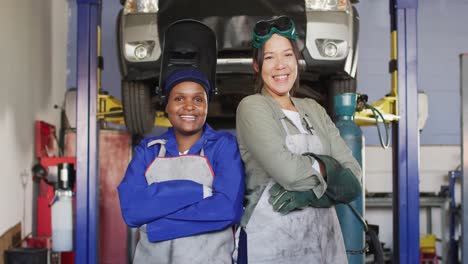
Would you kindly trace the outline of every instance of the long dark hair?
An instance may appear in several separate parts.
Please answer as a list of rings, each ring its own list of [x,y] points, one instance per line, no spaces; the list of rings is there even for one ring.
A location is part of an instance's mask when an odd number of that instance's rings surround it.
[[[257,48],[253,48],[253,54],[252,58],[254,64],[255,62],[258,66],[258,72],[255,72],[255,91],[256,93],[260,93],[264,85],[264,82],[261,75],[264,59],[264,47],[265,45],[260,46],[262,47]],[[288,39],[292,46],[293,51],[295,55],[296,61],[298,67],[297,68],[298,71],[296,79],[290,92],[291,97],[299,87],[299,73],[301,70],[299,63],[299,59],[301,55],[301,54],[297,45],[295,41],[290,39]]]

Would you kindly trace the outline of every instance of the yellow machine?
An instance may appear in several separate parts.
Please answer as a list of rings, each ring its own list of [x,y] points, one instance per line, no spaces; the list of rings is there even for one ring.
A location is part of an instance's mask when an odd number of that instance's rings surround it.
[[[391,74],[391,92],[381,99],[375,102],[370,104],[371,107],[366,108],[358,106],[358,109],[354,117],[355,122],[360,126],[364,126],[377,125],[378,122],[383,122],[388,123],[399,120],[398,109],[398,94],[397,90],[398,84],[398,72],[396,68],[393,68]],[[395,30],[391,35],[391,60],[396,62],[397,58],[397,35]],[[375,116],[375,111],[372,111],[372,107],[379,111],[383,115],[384,121],[381,117]]]
[[[379,122],[383,122],[388,123],[399,120],[399,116],[397,114],[397,96],[388,95],[373,103],[369,105],[370,107],[361,107],[356,113],[354,117],[355,122],[360,126],[370,126],[375,125]],[[376,115],[372,108],[369,108],[372,107],[376,110],[380,112],[382,116]],[[361,108],[365,108],[366,109],[361,109]]]
[[[123,109],[121,101],[116,98],[112,96],[107,94],[99,93],[98,96],[98,102],[97,117],[99,121],[104,122],[110,122],[118,124],[125,125],[123,113]],[[172,127],[169,121],[166,117],[164,112],[160,111],[156,111],[156,116],[154,124],[155,126],[164,127]]]

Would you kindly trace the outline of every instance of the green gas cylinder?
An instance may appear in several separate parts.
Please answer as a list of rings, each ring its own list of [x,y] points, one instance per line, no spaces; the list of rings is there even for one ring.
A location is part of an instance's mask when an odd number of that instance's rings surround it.
[[[364,140],[361,128],[354,122],[354,116],[356,105],[357,94],[353,93],[345,93],[334,96],[334,106],[336,117],[336,126],[345,142],[352,152],[354,157],[362,167],[363,161],[363,152]],[[365,232],[363,224],[351,209],[346,205],[341,204],[336,206],[337,213],[344,239],[349,264],[363,264],[365,260],[364,247],[365,249]],[[363,188],[363,192],[361,196],[350,203],[364,218],[364,168],[362,180]]]

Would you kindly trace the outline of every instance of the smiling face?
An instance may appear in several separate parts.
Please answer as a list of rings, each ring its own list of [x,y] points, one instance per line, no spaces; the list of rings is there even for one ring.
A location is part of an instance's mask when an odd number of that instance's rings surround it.
[[[174,86],[170,92],[167,105],[165,109],[168,115],[168,118],[174,129],[176,136],[201,136],[203,132],[203,126],[205,123],[207,115],[207,96],[202,86],[197,83],[188,81],[186,82],[182,82]]]
[[[297,78],[298,66],[296,56],[293,47],[289,39],[274,33],[271,38],[265,43],[263,51],[263,62],[260,73],[264,84],[263,86],[270,95],[275,98],[289,96],[289,92],[292,88]],[[258,72],[260,68],[258,64],[254,64],[254,69]]]

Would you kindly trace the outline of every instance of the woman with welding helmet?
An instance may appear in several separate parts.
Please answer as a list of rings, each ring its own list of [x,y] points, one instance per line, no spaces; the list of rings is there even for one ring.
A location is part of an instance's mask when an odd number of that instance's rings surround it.
[[[356,198],[361,191],[361,168],[340,136],[339,132],[323,108],[313,99],[300,99],[292,96],[299,83],[298,72],[298,61],[300,54],[295,42],[297,35],[294,23],[289,17],[281,16],[272,19],[257,22],[253,30],[253,67],[257,77],[256,87],[258,93],[244,98],[238,106],[236,120],[238,141],[242,159],[246,168],[246,209],[240,224],[246,229],[242,231],[239,258],[243,259],[243,254],[247,255],[249,263],[348,263],[342,235],[334,204],[348,202]],[[244,242],[242,238],[247,241],[248,253],[243,253]]]
[[[232,253],[234,248],[233,225],[239,221],[243,211],[242,204],[244,189],[244,170],[235,137],[228,133],[215,131],[206,122],[209,94],[213,89],[213,83],[202,70],[196,67],[184,66],[162,70],[161,83],[166,92],[167,98],[166,112],[169,120],[173,127],[161,136],[146,138],[135,148],[134,155],[129,165],[124,178],[118,188],[123,218],[130,227],[139,227],[140,238],[135,252],[134,263],[232,263]],[[195,23],[196,27],[204,24],[193,21],[183,21],[176,25],[190,28]],[[163,59],[162,67],[167,67],[169,58]],[[215,70],[216,62],[209,67],[210,72]]]

